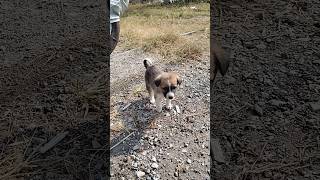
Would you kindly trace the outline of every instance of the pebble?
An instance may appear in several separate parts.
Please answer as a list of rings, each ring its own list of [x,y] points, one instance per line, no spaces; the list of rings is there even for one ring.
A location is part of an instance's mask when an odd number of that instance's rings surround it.
[[[285,102],[273,99],[274,100],[270,100],[270,104],[275,106],[279,106],[285,104]]]
[[[130,155],[130,156],[134,161],[136,158],[136,156],[134,155]]]
[[[151,167],[155,169],[156,169],[160,166],[156,163],[152,163]]]
[[[173,144],[169,144],[169,148],[172,148],[173,146]]]
[[[171,115],[168,113],[166,113],[165,116],[168,117]]]
[[[157,162],[157,159],[153,156],[151,160],[154,162]]]
[[[135,168],[139,167],[138,166],[138,162],[137,164],[136,162],[131,165]]]
[[[320,110],[320,101],[314,103],[310,103],[310,104],[312,111],[314,111],[315,112]]]
[[[176,111],[179,115],[181,112],[181,111],[178,105],[176,105],[175,107],[176,109]]]
[[[187,150],[186,149],[182,149],[182,153],[187,153]]]
[[[145,172],[141,171],[137,171],[136,173],[137,177],[141,178],[141,177],[145,176]]]
[[[266,49],[266,45],[265,45],[262,43],[256,46],[258,49]]]
[[[140,146],[139,145],[135,145],[133,148],[133,151],[139,150]]]
[[[187,159],[187,163],[190,164],[192,163],[191,159]]]
[[[175,172],[174,175],[176,177],[178,177],[178,172]]]
[[[263,111],[261,107],[260,106],[256,104],[255,106],[254,104],[254,108],[253,108],[256,114],[260,116],[264,115],[263,114]]]
[[[210,142],[212,148],[211,149],[212,152],[215,160],[220,163],[224,163],[225,162],[225,158],[223,154],[223,151],[220,144],[219,139],[216,139],[212,138]]]

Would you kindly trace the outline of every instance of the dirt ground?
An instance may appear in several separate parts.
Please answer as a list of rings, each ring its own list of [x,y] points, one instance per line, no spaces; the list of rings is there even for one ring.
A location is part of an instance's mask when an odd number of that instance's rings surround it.
[[[20,1],[2,0],[0,4],[0,22],[1,26],[0,33],[0,84],[1,88],[0,97],[0,179],[104,179],[106,175],[106,170],[109,166],[107,158],[108,127],[106,119],[106,110],[107,92],[106,83],[108,79],[107,68],[108,69],[106,39],[107,30],[106,1],[57,1],[53,0],[37,1]]]
[[[261,1],[250,0],[246,1],[221,1],[220,6],[218,1],[213,4],[214,14],[213,31],[214,37],[232,52],[232,62],[227,77],[217,79],[211,93],[211,140],[218,139],[221,144],[225,158],[225,162],[213,161],[211,169],[212,179],[250,179],[254,180],[263,179],[282,179],[299,180],[306,179],[310,180],[320,179],[320,116],[319,112],[320,100],[320,53],[320,30],[320,1],[279,1],[273,0]]]
[[[243,2],[235,1],[214,1],[212,9],[222,8],[222,12],[215,14],[213,32],[214,36],[231,52],[232,62],[227,76],[223,78],[218,76],[210,94],[207,61],[176,65],[162,64],[162,66],[179,71],[185,80],[178,100],[174,103],[179,106],[181,113],[169,112],[157,115],[149,104],[141,82],[143,69],[142,58],[150,55],[157,63],[158,57],[151,54],[143,54],[138,50],[126,52],[115,52],[114,56],[119,58],[128,57],[127,61],[137,59],[136,64],[124,61],[123,68],[118,64],[112,64],[120,70],[129,71],[133,75],[124,82],[123,77],[110,73],[115,81],[111,93],[116,99],[110,102],[121,111],[113,116],[126,119],[130,128],[136,118],[140,130],[135,130],[133,125],[127,132],[115,132],[111,142],[113,163],[112,174],[118,178],[136,177],[138,170],[155,179],[208,179],[209,174],[208,153],[209,113],[207,108],[211,97],[211,115],[210,119],[211,139],[221,144],[224,159],[215,152],[210,174],[212,179],[293,179],[320,179],[320,116],[319,112],[320,100],[320,48],[320,5],[318,0],[286,1],[267,0],[263,1],[248,0]],[[108,92],[105,84],[109,76],[106,72],[108,65],[107,60],[105,1],[57,1],[53,0],[37,1],[21,1],[1,0],[0,5],[0,88],[0,179],[105,179],[105,170],[108,166],[107,154],[108,126],[105,120],[106,101]],[[56,136],[62,140],[47,150],[48,144]],[[114,145],[128,135],[128,146]],[[130,85],[124,90],[120,83],[126,83]],[[152,148],[157,154],[143,150]],[[155,123],[149,123],[151,119],[156,119]]]

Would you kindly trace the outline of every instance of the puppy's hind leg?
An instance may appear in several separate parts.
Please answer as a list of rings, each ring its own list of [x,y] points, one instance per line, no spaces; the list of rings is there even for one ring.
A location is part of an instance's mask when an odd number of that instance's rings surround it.
[[[155,103],[154,90],[153,92],[152,88],[149,88],[151,87],[147,85],[146,87],[150,97],[150,103],[153,104]]]

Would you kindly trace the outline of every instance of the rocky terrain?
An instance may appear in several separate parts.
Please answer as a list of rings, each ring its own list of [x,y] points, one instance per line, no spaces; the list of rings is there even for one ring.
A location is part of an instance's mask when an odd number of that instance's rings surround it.
[[[178,65],[163,64],[161,60],[151,54],[145,54],[139,50],[133,50],[124,52],[115,52],[111,57],[111,126],[112,133],[111,138],[111,169],[112,179],[134,179],[138,177],[142,179],[209,179],[210,162],[209,159],[209,101],[210,97],[209,80],[209,59],[207,55],[202,62],[190,62]],[[145,89],[143,60],[145,57],[152,58],[153,62],[167,71],[172,70],[178,73],[183,78],[183,83],[177,91],[177,96],[173,104],[174,108],[170,111],[163,108],[163,112],[157,113],[154,106],[149,103],[148,95]],[[119,122],[125,125],[122,129],[118,131]]]

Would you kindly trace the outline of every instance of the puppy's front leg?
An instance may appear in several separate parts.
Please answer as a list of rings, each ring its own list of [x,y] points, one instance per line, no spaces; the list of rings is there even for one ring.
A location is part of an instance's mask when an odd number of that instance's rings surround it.
[[[160,96],[156,96],[155,98],[156,108],[157,112],[161,112],[162,111],[161,98]]]
[[[149,94],[150,94],[150,103],[153,104],[155,103],[154,91],[153,93],[152,89]]]
[[[166,99],[166,108],[170,110],[171,110],[173,106],[172,107],[171,100],[170,99]]]

